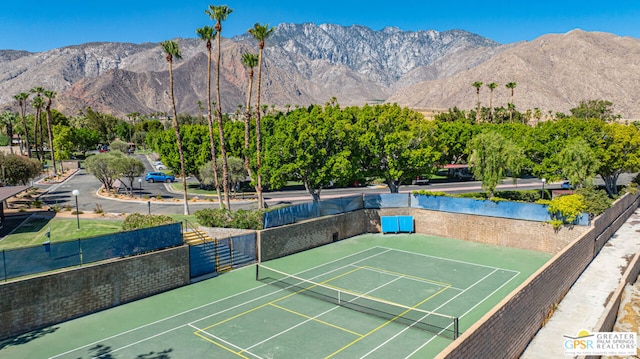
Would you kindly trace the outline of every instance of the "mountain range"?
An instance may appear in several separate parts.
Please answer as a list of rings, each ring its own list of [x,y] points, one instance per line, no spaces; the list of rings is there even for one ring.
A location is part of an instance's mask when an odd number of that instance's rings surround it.
[[[389,102],[421,110],[444,110],[456,106],[461,109],[475,109],[477,98],[472,82],[495,83],[499,85],[490,96],[489,87],[483,86],[479,92],[482,106],[504,106],[511,101],[511,91],[503,85],[515,81],[513,102],[519,111],[537,108],[544,113],[567,112],[582,101],[596,99],[612,101],[614,111],[626,119],[640,119],[640,107],[636,93],[640,79],[640,39],[611,34],[574,30],[564,34],[548,34],[529,42],[502,44],[464,30],[410,32],[391,27],[376,31],[363,26],[343,26],[331,24],[284,24],[277,25],[265,45],[261,103],[278,107],[327,103],[334,96],[342,106]],[[69,116],[87,107],[122,117],[129,113],[171,112],[168,90],[168,67],[161,47],[154,43],[86,43],[37,53],[0,49],[0,108],[18,110],[12,96],[38,86],[57,91],[54,107]],[[198,114],[206,107],[207,54],[204,42],[198,39],[177,39],[183,58],[174,63],[175,92],[178,112]],[[257,42],[247,34],[231,38],[222,38],[221,83],[221,100],[224,112],[233,112],[245,104],[249,70],[242,65],[241,58],[244,52],[257,53]]]

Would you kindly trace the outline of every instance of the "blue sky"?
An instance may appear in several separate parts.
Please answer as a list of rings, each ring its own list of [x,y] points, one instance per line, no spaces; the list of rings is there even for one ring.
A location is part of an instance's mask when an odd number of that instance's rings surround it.
[[[564,33],[577,28],[589,31],[600,31],[640,38],[640,0],[602,1],[583,0],[473,1],[441,1],[419,0],[389,2],[374,0],[365,1],[335,0],[312,1],[296,0],[238,1],[218,2],[194,0],[153,1],[143,0],[114,0],[98,1],[90,0],[26,1],[2,0],[0,6],[0,49],[38,51],[96,41],[141,42],[157,42],[178,37],[195,37],[195,28],[213,24],[203,12],[209,4],[230,6],[234,11],[223,25],[223,37],[231,37],[243,33],[255,23],[275,25],[282,23],[332,23],[349,26],[355,24],[364,25],[376,30],[391,26],[410,31],[463,29],[502,43],[532,40],[546,33]]]

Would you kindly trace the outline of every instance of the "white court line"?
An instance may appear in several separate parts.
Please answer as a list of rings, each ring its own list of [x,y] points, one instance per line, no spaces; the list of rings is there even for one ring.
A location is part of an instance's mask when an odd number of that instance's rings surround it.
[[[449,289],[457,290],[462,292],[463,289],[452,286],[447,283],[434,281],[427,279],[401,273],[397,273],[381,269],[368,266],[357,266],[353,265],[353,267],[361,269],[379,273],[410,280],[425,284],[429,284]]]
[[[238,350],[249,354],[259,359],[263,358],[258,355],[254,353],[253,353],[248,350],[238,346],[221,338],[210,333],[195,326],[191,324],[188,325],[198,332],[203,333],[208,336],[220,342],[225,344]],[[238,353],[233,353],[236,354]]]
[[[434,312],[441,308],[465,292],[490,276],[494,273],[500,269],[496,267],[493,271],[477,281],[476,282],[442,304],[433,310],[432,312]],[[376,347],[360,358],[366,357],[391,341],[404,332],[410,329],[414,325],[412,325],[405,328],[392,337],[387,340]],[[407,358],[414,354],[436,338],[435,334],[434,336],[411,353],[407,357]],[[447,329],[444,327],[438,334],[438,335]],[[426,316],[420,319],[422,320],[428,316]]]
[[[286,333],[295,328],[311,321],[342,306],[338,304],[332,308],[313,317],[303,321],[294,326],[287,329],[268,338],[249,347],[251,349],[266,342]],[[350,300],[350,302],[362,297],[364,297],[370,293],[375,291],[388,285],[400,279],[400,277],[395,278],[390,281],[370,290],[370,291],[366,292],[359,296],[357,296]],[[348,266],[342,267],[344,268]]]
[[[257,287],[246,290],[233,295],[210,302],[202,305],[147,324],[104,338],[62,353],[49,357],[49,359],[53,359],[89,347],[96,345],[104,341],[110,340],[139,330],[183,315],[232,298],[243,295],[252,291],[268,286],[268,284],[264,284]],[[361,254],[376,248],[375,246],[337,259],[317,266],[301,272],[301,273],[322,267],[322,266],[336,262],[354,256]],[[274,292],[245,302],[240,305],[247,304],[264,297],[272,295],[278,292]],[[182,328],[189,324],[187,323],[162,332],[165,333]],[[387,252],[388,250],[383,251],[385,252],[377,253],[354,263],[357,263],[361,261]],[[213,314],[195,321],[189,322],[193,323],[210,317],[217,314]],[[140,340],[139,342],[154,338],[156,335]],[[121,348],[111,351],[114,352],[120,350]],[[223,311],[218,313],[223,313]]]
[[[499,287],[496,289],[491,293],[484,297],[483,299],[462,315],[458,318],[462,318],[483,302],[485,301],[499,290],[506,285],[520,274],[520,272],[519,272],[513,276]],[[410,356],[417,352],[417,351],[421,349],[430,342],[433,338],[418,348],[413,352],[408,356]],[[490,274],[490,275],[494,273],[495,273],[495,271]],[[474,285],[477,284],[476,282]]]
[[[371,248],[374,248],[379,248],[386,249],[392,251],[404,252],[405,253],[417,255],[425,257],[433,258],[448,261],[460,263],[474,266],[483,267],[491,269],[497,269],[516,273],[520,274],[520,272],[503,268],[496,267],[490,266],[469,262],[458,260],[441,257],[424,254],[397,249],[377,246]]]

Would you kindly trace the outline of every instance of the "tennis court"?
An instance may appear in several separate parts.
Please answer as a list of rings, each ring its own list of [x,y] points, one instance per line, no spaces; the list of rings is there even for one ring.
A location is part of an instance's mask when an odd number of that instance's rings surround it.
[[[368,358],[433,357],[549,259],[549,254],[487,245],[424,235],[392,235],[370,234],[352,238],[290,256],[237,270],[212,279],[80,318],[0,343],[0,356],[16,358]]]

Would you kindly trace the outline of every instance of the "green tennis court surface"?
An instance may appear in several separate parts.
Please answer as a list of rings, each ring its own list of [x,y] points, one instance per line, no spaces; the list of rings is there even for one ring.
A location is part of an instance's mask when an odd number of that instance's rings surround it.
[[[487,245],[423,235],[389,235],[371,234],[356,237],[294,255],[263,263],[267,268],[261,268],[256,281],[256,266],[246,267],[209,280],[80,318],[0,343],[0,357],[15,358],[343,358],[432,357],[449,344],[455,335],[454,318],[459,318],[459,331],[463,332],[550,258],[549,254]]]

